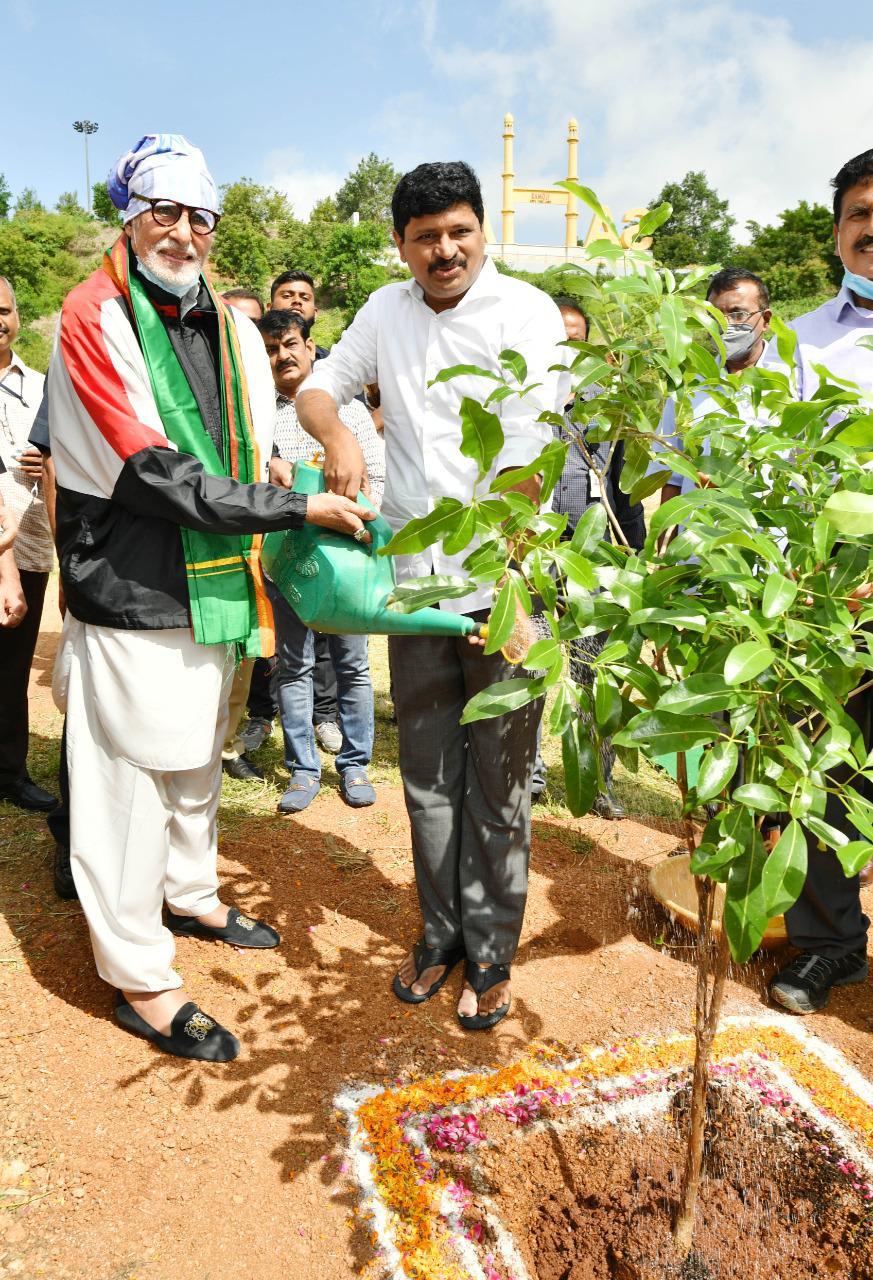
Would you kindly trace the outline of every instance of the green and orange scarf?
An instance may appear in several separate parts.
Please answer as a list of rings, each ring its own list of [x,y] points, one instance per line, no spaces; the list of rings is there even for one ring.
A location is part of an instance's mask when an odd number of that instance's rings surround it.
[[[200,462],[208,474],[228,476],[248,484],[261,478],[260,456],[252,424],[247,384],[235,325],[227,307],[204,281],[218,314],[221,415],[225,465],[205,427],[193,393],[165,329],[136,272],[131,272],[129,239],[124,234],[105,254],[103,268],[125,297],[145,361],[156,406],[168,440]],[[273,616],[266,594],[260,560],[262,536],[213,534],[181,527],[194,639],[200,644],[236,643],[247,657],[270,656],[274,651]]]

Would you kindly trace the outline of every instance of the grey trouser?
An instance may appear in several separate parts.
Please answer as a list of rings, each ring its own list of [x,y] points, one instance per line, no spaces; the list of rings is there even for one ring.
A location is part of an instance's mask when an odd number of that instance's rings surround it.
[[[869,920],[861,909],[859,877],[846,878],[835,854],[829,850],[819,850],[815,839],[808,840],[808,872],[803,892],[797,902],[785,913],[790,942],[801,950],[838,958],[865,948]],[[861,728],[868,751],[873,745],[873,700],[870,689],[849,700],[846,708]],[[862,838],[846,818],[840,795],[828,795],[824,820],[854,839]],[[829,781],[838,785],[850,776],[848,766],[840,765],[828,774]],[[863,778],[855,778],[851,784],[866,797],[870,798],[871,784]]]
[[[506,662],[500,654],[487,656],[464,638],[391,636],[389,650],[399,734],[400,767],[411,828],[414,869],[427,946],[449,948],[463,941],[469,958],[480,963],[511,963],[517,947],[526,903],[530,829],[530,780],[536,749],[536,731],[543,706],[540,699],[512,713],[462,726],[459,722],[465,703],[476,693],[497,681],[528,674]]]

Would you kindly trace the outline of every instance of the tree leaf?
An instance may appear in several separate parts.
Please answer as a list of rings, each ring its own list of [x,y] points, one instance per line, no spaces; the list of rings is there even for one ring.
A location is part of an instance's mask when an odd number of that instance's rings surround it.
[[[577,524],[570,542],[571,548],[578,553],[584,555],[593,550],[604,537],[608,520],[605,509],[600,502],[594,502],[584,513]]]
[[[785,805],[785,799],[775,788],[758,782],[751,782],[739,786],[732,792],[732,801],[745,807],[769,813],[779,812]]]
[[[567,576],[579,585],[589,590],[593,590],[598,585],[592,568],[588,560],[574,549],[571,544],[564,543],[554,549],[552,553],[556,563]]]
[[[653,234],[662,224],[668,220],[672,213],[672,205],[668,202],[663,202],[642,216],[637,227],[637,236],[641,238]]]
[[[476,531],[477,515],[475,507],[471,506],[464,510],[455,529],[443,538],[443,548],[446,554],[453,556],[459,554],[471,541]]]
[[[765,858],[759,835],[755,833],[751,842],[731,864],[726,883],[726,895],[723,917],[723,925],[727,932],[732,956],[737,963],[745,963],[757,949],[760,944],[769,921],[769,915],[765,908],[761,880],[765,864]]]
[[[498,358],[502,366],[510,370],[518,383],[522,385],[527,377],[528,368],[527,364],[523,356],[517,352],[511,349],[501,351]]]
[[[786,366],[793,381],[793,372],[795,361],[795,354],[797,346],[797,335],[795,331],[787,326],[777,315],[772,315],[770,326],[775,335],[779,357]]]
[[[595,721],[602,735],[607,736],[613,733],[620,723],[622,710],[622,701],[620,693],[608,673],[602,669],[598,669],[595,676],[594,689],[594,703]]]
[[[735,685],[745,683],[754,679],[773,664],[776,656],[773,650],[755,640],[750,640],[738,646],[729,654],[724,667],[725,678],[728,684]]]
[[[564,768],[567,807],[574,816],[582,816],[589,812],[597,791],[598,779],[597,758],[592,744],[584,727],[578,720],[566,728],[562,736],[562,756]]]
[[[630,613],[628,620],[633,626],[643,626],[659,623],[667,624],[673,627],[699,632],[705,631],[708,620],[706,615],[692,610],[670,609],[652,607],[636,610]]]
[[[477,401],[469,397],[463,397],[459,412],[462,434],[461,453],[475,461],[479,470],[480,477],[486,475],[504,443],[504,433],[498,416],[485,408]]]
[[[673,714],[709,714],[722,711],[737,705],[743,696],[741,692],[728,685],[722,676],[710,673],[692,676],[673,685],[662,694],[657,705],[657,709]]]
[[[381,555],[398,555],[418,552],[440,540],[455,530],[460,523],[463,506],[458,500],[451,498],[441,498],[428,515],[411,520],[400,530],[393,537],[385,547],[378,549]]]
[[[514,678],[495,683],[475,695],[465,706],[460,723],[465,724],[514,711],[542,696],[545,690],[544,681],[540,679],[525,679]]]
[[[764,908],[769,917],[781,915],[796,902],[803,888],[807,871],[807,846],[805,834],[797,821],[792,820],[787,826],[766,860],[761,880]]]
[[[839,533],[851,535],[868,535],[873,533],[873,494],[852,491],[843,489],[833,494],[824,505],[823,512],[829,522]]]
[[[514,468],[502,471],[495,476],[489,487],[489,492],[501,493],[538,474],[549,475],[555,470],[558,478],[562,472],[564,467],[569,446],[564,442],[552,440],[545,447],[538,457],[524,467]]]
[[[501,381],[500,373],[470,364],[458,364],[442,370],[428,383],[429,387],[438,383],[442,383],[464,375],[480,376],[497,381]]]
[[[560,180],[557,185],[563,187],[575,195],[595,213],[602,223],[612,231],[618,240],[618,232],[613,221],[606,212],[594,191],[588,187],[584,186],[573,180]],[[608,242],[613,249],[619,247]],[[594,249],[595,245],[591,245],[589,249]]]
[[[852,420],[837,433],[835,439],[840,443],[853,448],[868,449],[873,449],[873,414],[865,414]]]
[[[797,583],[777,572],[773,572],[768,575],[765,583],[762,601],[762,612],[764,617],[770,619],[776,618],[785,612],[793,603],[798,591]]]
[[[847,876],[853,876],[857,874],[873,859],[873,844],[862,840],[855,840],[836,849],[836,854]]]
[[[491,611],[488,622],[488,633],[485,649],[486,655],[498,652],[508,640],[515,626],[517,597],[513,580],[509,578],[502,586]]]
[[[721,793],[735,775],[738,762],[738,746],[733,742],[726,740],[717,742],[704,754],[699,770],[696,788],[697,797],[700,802],[708,801]]]
[[[672,295],[662,301],[659,311],[659,326],[664,339],[668,358],[673,365],[680,364],[691,341],[686,315],[679,301]]]
[[[658,756],[669,755],[675,752],[690,750],[694,747],[712,741],[719,736],[718,726],[711,720],[700,717],[672,716],[662,712],[645,712],[633,718],[615,738],[616,743],[626,746],[647,744],[652,755]]]
[[[407,579],[397,584],[385,604],[394,612],[408,614],[432,605],[444,599],[459,598],[470,593],[474,586],[471,582],[453,575],[440,575],[433,574],[415,578]]]

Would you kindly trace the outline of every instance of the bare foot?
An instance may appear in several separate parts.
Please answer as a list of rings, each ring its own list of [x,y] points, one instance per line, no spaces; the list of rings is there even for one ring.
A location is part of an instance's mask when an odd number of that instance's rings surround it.
[[[468,1017],[479,1015],[485,1016],[493,1012],[498,1008],[509,1002],[511,991],[511,982],[507,981],[499,983],[482,994],[477,1001],[476,994],[470,985],[465,981],[459,1001],[457,1012],[461,1015]],[[490,966],[484,964],[479,964],[480,969],[485,969]]]
[[[430,988],[445,972],[447,966],[441,965],[432,966],[425,969],[416,981],[416,965],[414,957],[411,953],[404,960],[398,971],[398,976],[401,984],[406,988],[410,988],[414,995],[424,995]]]
[[[151,1026],[163,1035],[169,1034],[173,1019],[178,1011],[190,999],[182,988],[155,992],[122,992],[130,1007]]]

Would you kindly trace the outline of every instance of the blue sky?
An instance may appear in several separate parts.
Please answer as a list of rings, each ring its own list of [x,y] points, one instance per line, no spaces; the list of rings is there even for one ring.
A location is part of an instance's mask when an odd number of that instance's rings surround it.
[[[567,118],[580,119],[581,175],[617,213],[650,200],[664,182],[701,167],[731,204],[740,226],[750,217],[767,221],[800,198],[827,199],[827,182],[843,160],[873,144],[873,7],[868,0],[846,0],[835,10],[809,0],[771,0],[765,7],[742,0],[478,0],[325,0],[320,4],[281,6],[212,0],[203,6],[155,1],[148,5],[71,4],[50,0],[1,0],[8,130],[0,154],[0,166],[14,192],[32,185],[48,204],[62,191],[84,189],[82,146],[71,121],[87,116],[101,125],[91,144],[92,181],[143,133],[154,130],[181,131],[202,147],[219,184],[244,175],[285,188],[300,214],[335,187],[364,153],[374,150],[403,170],[425,159],[465,157],[479,170],[495,225],[500,204],[501,130],[504,111],[515,115],[517,180],[551,182],[565,174]],[[561,239],[560,213],[525,209],[516,222],[520,240]]]

